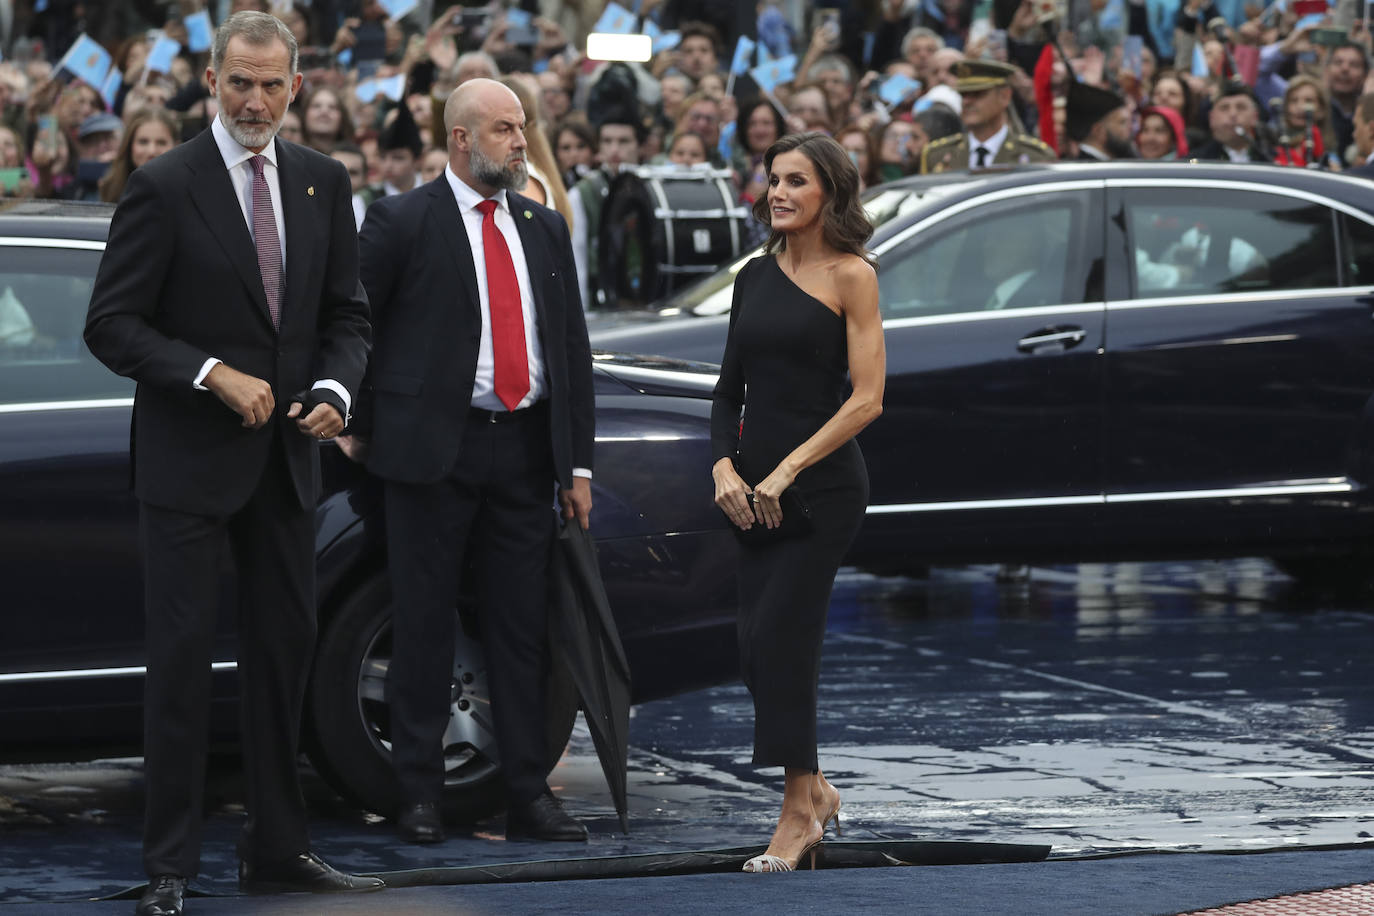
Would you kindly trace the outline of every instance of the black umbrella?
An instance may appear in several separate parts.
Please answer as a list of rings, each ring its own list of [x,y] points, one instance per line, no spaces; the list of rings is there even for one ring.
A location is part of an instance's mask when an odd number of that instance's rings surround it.
[[[592,537],[573,519],[559,529],[552,559],[552,588],[551,627],[555,649],[559,652],[582,699],[582,707],[624,831],[628,832],[627,787],[628,730],[630,698],[630,671],[601,578]]]

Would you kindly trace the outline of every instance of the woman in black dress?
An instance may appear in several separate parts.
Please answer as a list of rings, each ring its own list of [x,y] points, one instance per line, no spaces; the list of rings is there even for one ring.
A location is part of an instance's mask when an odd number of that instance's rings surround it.
[[[828,135],[811,133],[782,137],[764,155],[769,191],[755,205],[755,215],[771,228],[763,255],[747,263],[735,280],[730,326],[712,412],[715,501],[741,533],[739,645],[743,675],[755,702],[755,765],[785,767],[782,811],[766,853],[746,862],[746,872],[793,870],[819,842],[830,819],[839,827],[840,795],[819,770],[816,748],[816,710],[820,652],[833,577],[863,518],[869,492],[866,469],[854,436],[880,414],[886,366],[876,274],[865,245],[873,230],[858,201],[859,175],[844,149]]]

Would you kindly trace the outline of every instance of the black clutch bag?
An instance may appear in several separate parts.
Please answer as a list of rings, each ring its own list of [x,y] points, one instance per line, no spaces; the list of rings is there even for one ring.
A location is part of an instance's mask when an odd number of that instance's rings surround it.
[[[731,526],[737,536],[745,544],[760,545],[806,535],[812,531],[813,523],[810,508],[801,492],[794,485],[783,491],[779,499],[779,504],[782,514],[782,520],[779,526],[771,529],[757,521],[747,529],[741,529],[737,526]],[[750,493],[749,500],[752,509],[753,497]]]

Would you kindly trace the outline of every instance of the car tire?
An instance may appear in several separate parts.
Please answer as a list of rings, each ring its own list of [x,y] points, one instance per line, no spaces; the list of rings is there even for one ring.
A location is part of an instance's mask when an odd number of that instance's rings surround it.
[[[351,592],[328,621],[317,648],[307,699],[307,747],[310,760],[325,781],[343,797],[367,810],[390,818],[394,813],[399,799],[390,757],[389,712],[386,701],[386,670],[390,660],[391,594],[386,575],[373,576]],[[454,660],[455,681],[451,719],[445,752],[446,777],[441,804],[445,821],[471,823],[499,812],[504,804],[494,733],[474,712],[486,707],[485,664],[480,642],[463,632],[460,625]],[[577,693],[563,665],[555,663],[549,685],[547,725],[548,769],[552,769],[565,750],[578,710]]]

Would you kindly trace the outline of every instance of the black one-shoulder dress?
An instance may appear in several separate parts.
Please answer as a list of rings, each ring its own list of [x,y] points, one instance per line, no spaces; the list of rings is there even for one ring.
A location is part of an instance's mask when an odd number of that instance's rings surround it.
[[[868,476],[859,446],[853,439],[798,475],[794,484],[810,509],[812,521],[809,533],[741,542],[738,637],[743,678],[755,701],[754,765],[817,769],[817,688],[826,617],[835,574],[862,521],[868,499]],[[845,318],[796,286],[772,256],[752,259],[736,277],[729,332],[712,408],[713,461],[730,456],[742,478],[752,489],[837,412],[849,391]]]

